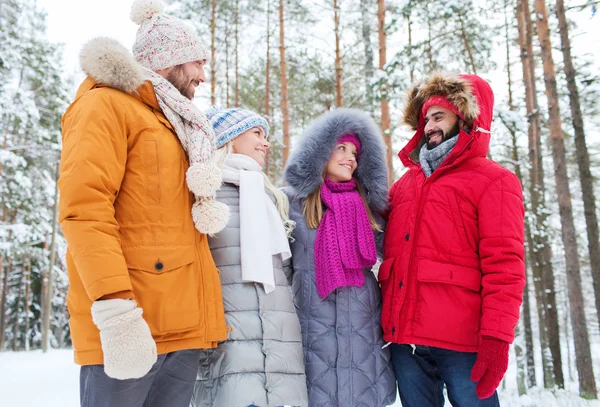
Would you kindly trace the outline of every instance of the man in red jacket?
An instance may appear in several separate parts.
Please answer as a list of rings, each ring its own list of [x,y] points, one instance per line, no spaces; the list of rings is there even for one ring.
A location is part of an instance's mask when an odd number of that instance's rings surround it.
[[[520,182],[513,173],[487,158],[493,110],[493,93],[487,82],[474,75],[447,75],[435,74],[424,80],[410,91],[403,120],[417,132],[398,156],[409,170],[391,188],[389,217],[385,237],[384,260],[379,272],[383,300],[382,319],[385,339],[391,343],[392,357],[403,407],[443,406],[443,386],[447,386],[448,396],[453,406],[499,406],[496,389],[507,369],[509,345],[513,340],[525,283],[524,247],[524,207]]]

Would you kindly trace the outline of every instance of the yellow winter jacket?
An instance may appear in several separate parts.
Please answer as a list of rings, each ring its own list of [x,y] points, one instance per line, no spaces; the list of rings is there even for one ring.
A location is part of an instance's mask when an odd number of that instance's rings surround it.
[[[76,98],[63,117],[63,146],[59,184],[60,193],[59,220],[68,244],[67,263],[70,286],[67,298],[72,339],[77,365],[103,364],[99,332],[91,319],[91,304],[101,297],[118,292],[132,291],[157,344],[158,354],[187,349],[216,347],[217,341],[227,338],[219,276],[208,247],[207,237],[196,230],[191,215],[193,196],[186,187],[185,175],[189,163],[173,129],[159,107],[152,83],[146,81],[133,93],[129,94],[89,77],[79,87]]]

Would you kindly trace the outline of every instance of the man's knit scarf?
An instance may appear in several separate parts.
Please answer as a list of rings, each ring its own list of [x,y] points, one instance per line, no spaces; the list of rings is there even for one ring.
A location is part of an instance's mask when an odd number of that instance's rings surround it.
[[[443,142],[429,151],[427,148],[427,144],[423,145],[420,150],[419,159],[421,166],[426,177],[429,178],[433,173],[452,151],[458,140],[458,135],[452,138]]]
[[[326,179],[321,188],[321,200],[327,207],[317,230],[314,251],[317,291],[323,299],[338,287],[349,286],[362,286],[364,282],[364,268],[373,266],[376,262],[376,249],[374,236],[362,198],[356,189],[356,183],[354,179],[343,183],[336,183]]]
[[[215,234],[224,228],[228,219],[228,210],[227,206],[214,200],[214,196],[221,184],[221,174],[219,168],[210,162],[215,150],[215,134],[205,115],[188,99],[181,94],[170,82],[160,75],[150,70],[145,68],[146,77],[152,82],[159,105],[168,120],[172,126],[182,146],[188,157],[190,166],[186,175],[188,188],[195,195],[196,201],[192,209],[192,216],[197,229],[201,232],[207,234]]]

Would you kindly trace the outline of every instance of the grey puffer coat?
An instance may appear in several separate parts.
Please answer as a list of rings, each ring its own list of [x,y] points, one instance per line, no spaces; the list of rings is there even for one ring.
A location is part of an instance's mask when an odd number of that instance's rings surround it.
[[[289,405],[294,406],[307,406],[308,402],[301,336],[298,318],[295,312],[288,278],[290,272],[289,261],[283,266],[280,256],[273,256],[276,288],[273,292],[266,294],[261,284],[243,281],[241,274],[240,243],[239,190],[237,186],[225,183],[217,193],[217,200],[229,206],[231,216],[226,228],[214,237],[209,238],[209,243],[215,263],[220,272],[226,321],[230,331],[228,340],[219,344],[218,348],[203,351],[191,406],[204,407],[247,407],[251,405],[265,407]]]
[[[314,247],[317,229],[308,229],[303,213],[303,206],[306,196],[323,182],[322,175],[326,164],[338,138],[347,133],[355,134],[361,140],[361,150],[355,175],[366,191],[369,204],[374,211],[385,211],[387,195],[387,179],[382,139],[377,127],[370,118],[361,112],[349,109],[338,109],[324,115],[307,128],[286,169],[286,180],[290,186],[286,189],[290,202],[290,218],[296,222],[292,246],[293,278],[292,287],[296,309],[301,325],[310,406],[329,407],[380,407],[393,404],[396,398],[396,385],[389,348],[385,348],[381,324],[381,294],[376,278],[370,269],[364,269],[365,283],[360,287],[340,287],[323,299],[318,295],[315,276]],[[378,233],[376,241],[381,242],[382,233]]]

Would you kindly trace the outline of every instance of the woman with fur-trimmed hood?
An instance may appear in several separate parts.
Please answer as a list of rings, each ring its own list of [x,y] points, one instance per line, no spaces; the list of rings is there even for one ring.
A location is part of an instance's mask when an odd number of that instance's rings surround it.
[[[292,246],[293,270],[292,290],[302,332],[309,399],[310,406],[364,406],[377,407],[391,405],[396,397],[396,389],[389,351],[384,345],[380,320],[381,310],[380,290],[371,268],[377,261],[376,240],[381,240],[383,225],[378,215],[387,208],[387,171],[382,136],[372,119],[360,111],[351,109],[338,109],[321,116],[306,129],[285,170],[285,178],[289,186],[286,191],[290,199],[290,217],[296,224]]]

